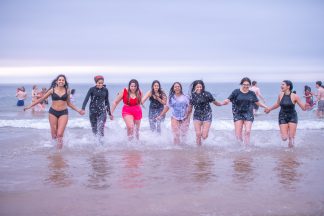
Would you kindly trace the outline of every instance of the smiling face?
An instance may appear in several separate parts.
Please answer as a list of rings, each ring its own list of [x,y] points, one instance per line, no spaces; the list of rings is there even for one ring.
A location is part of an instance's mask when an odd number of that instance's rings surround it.
[[[137,89],[137,87],[136,83],[132,82],[129,87],[130,91],[130,92],[135,93]]]
[[[181,88],[180,84],[176,83],[175,83],[173,87],[173,90],[175,94],[181,94],[182,89]]]
[[[60,78],[59,76],[57,80],[56,83],[59,87],[64,87],[65,85],[65,78],[63,76],[60,76]]]
[[[103,88],[104,82],[104,80],[100,79],[96,82],[96,87],[100,89]]]
[[[159,83],[154,83],[153,88],[154,92],[159,92],[157,91],[161,88],[160,87]]]
[[[284,92],[288,90],[289,90],[289,86],[284,82],[282,82],[281,85],[281,90]]]
[[[197,93],[201,93],[203,88],[202,84],[197,84],[195,87],[195,92]]]
[[[247,81],[245,81],[240,85],[242,86],[242,90],[246,92],[249,91],[250,85],[251,84]]]

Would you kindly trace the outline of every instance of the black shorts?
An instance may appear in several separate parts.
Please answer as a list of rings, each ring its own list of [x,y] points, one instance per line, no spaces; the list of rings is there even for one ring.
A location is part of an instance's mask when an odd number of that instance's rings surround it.
[[[279,125],[281,124],[296,123],[297,125],[298,121],[298,118],[296,110],[295,112],[288,113],[280,112],[279,113],[279,117],[278,122],[279,120]]]
[[[58,111],[54,109],[51,107],[50,106],[49,113],[53,115],[57,118],[58,118],[63,115],[68,115],[68,109]]]
[[[253,123],[254,119],[254,114],[250,112],[239,112],[237,113],[233,113],[233,118],[234,122],[241,120],[246,121],[252,121]]]

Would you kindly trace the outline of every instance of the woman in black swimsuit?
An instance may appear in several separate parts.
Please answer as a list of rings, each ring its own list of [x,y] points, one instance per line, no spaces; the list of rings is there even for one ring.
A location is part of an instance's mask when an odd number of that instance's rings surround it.
[[[70,92],[68,88],[68,83],[66,79],[65,75],[60,75],[55,79],[54,79],[48,91],[40,98],[34,102],[30,105],[24,108],[24,111],[29,109],[38,104],[47,98],[51,95],[52,97],[52,104],[49,110],[49,119],[51,131],[52,138],[57,140],[57,148],[61,149],[63,146],[63,139],[64,131],[68,121],[68,111],[67,106],[68,106],[82,115],[84,113],[70,102]]]
[[[266,114],[280,106],[281,108],[279,114],[279,120],[278,118],[282,140],[285,141],[289,138],[289,142],[288,145],[289,147],[293,147],[294,143],[294,139],[296,132],[297,127],[298,119],[297,113],[295,109],[295,104],[297,103],[300,107],[301,109],[305,111],[307,107],[307,104],[301,102],[299,96],[292,92],[293,86],[292,82],[288,80],[284,80],[281,85],[281,91],[283,91],[279,94],[277,102],[276,102],[272,107],[265,109]]]
[[[235,89],[228,98],[224,100],[221,104],[226,106],[230,102],[232,102],[232,108],[234,124],[236,137],[239,141],[243,141],[246,145],[250,143],[250,136],[252,125],[254,118],[253,110],[254,104],[264,108],[268,107],[259,101],[255,93],[249,89],[251,85],[251,80],[246,77],[240,81],[241,89]],[[243,137],[243,127],[245,127],[244,140]]]
[[[112,120],[112,116],[110,110],[109,97],[109,93],[107,88],[105,87],[104,82],[104,77],[99,75],[94,77],[94,80],[96,84],[96,86],[90,88],[84,100],[82,107],[82,113],[84,113],[85,108],[90,97],[89,114],[89,116],[93,134],[98,137],[100,142],[101,142],[104,135],[104,128],[107,117],[107,112],[110,117],[111,121]]]

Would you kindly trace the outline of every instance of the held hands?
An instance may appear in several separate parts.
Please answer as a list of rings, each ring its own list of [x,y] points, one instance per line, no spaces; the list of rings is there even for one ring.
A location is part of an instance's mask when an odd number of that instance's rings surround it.
[[[112,114],[110,115],[109,116],[110,120],[114,120],[114,116]]]
[[[84,115],[85,114],[85,110],[82,109],[77,112],[81,115]]]
[[[264,110],[264,111],[266,114],[270,113],[271,109],[268,107],[267,106]]]

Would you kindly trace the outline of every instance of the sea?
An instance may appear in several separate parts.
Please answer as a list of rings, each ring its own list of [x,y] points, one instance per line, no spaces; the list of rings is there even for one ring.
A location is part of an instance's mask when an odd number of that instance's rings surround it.
[[[140,139],[136,141],[128,141],[124,122],[121,116],[122,102],[114,112],[114,120],[106,120],[104,141],[100,142],[92,135],[87,106],[86,114],[82,116],[70,109],[68,126],[65,131],[63,150],[58,150],[51,139],[48,118],[48,111],[51,100],[44,111],[23,111],[23,107],[16,107],[16,89],[22,84],[0,84],[0,215],[77,215],[133,215],[137,216],[166,215],[199,215],[204,216],[233,215],[237,216],[280,215],[324,215],[324,120],[316,117],[316,107],[308,111],[303,111],[296,105],[299,119],[294,148],[288,148],[287,142],[281,141],[278,123],[278,109],[268,114],[264,113],[262,107],[256,114],[252,129],[250,145],[242,145],[235,140],[231,104],[220,107],[212,105],[213,119],[208,138],[200,146],[196,146],[194,128],[191,122],[186,139],[179,145],[173,145],[169,112],[163,122],[161,134],[152,133],[149,128],[148,115],[149,100],[144,104],[140,132]],[[206,90],[212,93],[217,101],[221,101],[227,98],[235,88],[240,88],[238,83],[206,83]],[[273,105],[277,100],[280,89],[280,83],[258,83],[268,106]],[[93,84],[78,84],[70,83],[70,88],[76,90],[73,103],[80,108],[88,90]],[[109,98],[111,105],[117,94],[128,84],[106,84],[110,94]],[[315,92],[315,83],[295,83],[294,87],[303,102],[303,93],[304,85],[310,85]],[[31,104],[31,84],[24,85],[28,95],[25,104]],[[143,93],[150,91],[151,83],[139,83]],[[162,83],[162,87],[168,95],[172,83]],[[182,83],[185,95],[189,92],[190,83]],[[49,87],[49,83],[42,83],[35,81],[39,88]]]

